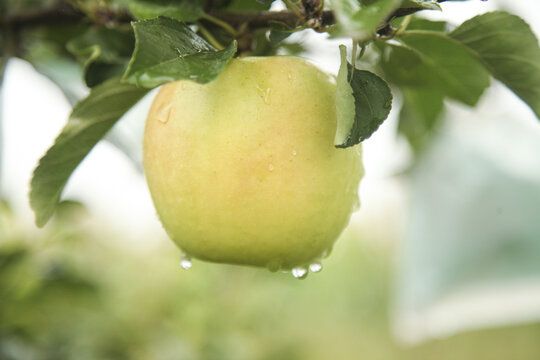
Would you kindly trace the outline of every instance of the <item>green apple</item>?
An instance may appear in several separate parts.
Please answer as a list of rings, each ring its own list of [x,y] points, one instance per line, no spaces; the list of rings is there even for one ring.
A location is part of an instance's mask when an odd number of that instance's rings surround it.
[[[358,205],[357,191],[363,172],[360,146],[344,149],[335,148],[333,142],[337,127],[334,79],[301,58],[283,56],[234,58],[217,79],[207,84],[184,81],[172,82],[162,87],[155,98],[148,115],[144,139],[144,165],[147,182],[159,217],[168,235],[186,254],[206,261],[267,267],[272,270],[284,270],[306,266],[322,258],[332,247]]]

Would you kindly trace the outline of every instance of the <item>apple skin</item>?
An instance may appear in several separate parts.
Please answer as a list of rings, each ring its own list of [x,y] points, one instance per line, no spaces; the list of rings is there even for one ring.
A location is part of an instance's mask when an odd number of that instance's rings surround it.
[[[348,222],[351,214],[358,206],[358,186],[363,174],[360,145],[345,149],[335,149],[333,142],[337,125],[335,102],[335,82],[332,78],[301,58],[284,56],[234,58],[217,79],[207,84],[200,84],[190,81],[177,81],[164,85],[157,94],[148,115],[143,143],[143,161],[147,181],[157,213],[168,235],[186,254],[206,261],[267,267],[273,271],[308,265],[326,255]]]

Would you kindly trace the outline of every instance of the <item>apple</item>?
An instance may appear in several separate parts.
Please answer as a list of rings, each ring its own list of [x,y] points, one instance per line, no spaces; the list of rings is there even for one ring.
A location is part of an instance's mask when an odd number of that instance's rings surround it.
[[[157,94],[148,115],[144,137],[143,162],[148,186],[159,217],[168,235],[188,255],[206,261],[267,267],[273,271],[294,269],[295,276],[303,278],[309,264],[315,263],[311,270],[320,270],[319,260],[328,253],[348,222],[351,214],[358,206],[358,186],[363,173],[360,145],[344,149],[336,149],[333,142],[337,127],[334,79],[303,59],[289,56],[249,57],[233,59],[215,81],[205,84],[188,81],[177,81],[164,85]]]

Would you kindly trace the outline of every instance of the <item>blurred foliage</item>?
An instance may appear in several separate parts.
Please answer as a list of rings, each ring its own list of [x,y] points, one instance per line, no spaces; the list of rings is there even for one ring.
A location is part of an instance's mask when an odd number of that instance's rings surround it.
[[[105,229],[94,229],[85,221],[84,210],[78,203],[64,202],[50,224],[39,233],[21,226],[7,204],[3,203],[0,218],[0,359],[12,360],[73,359],[236,359],[381,359],[438,359],[520,359],[527,360],[540,358],[540,324],[462,334],[446,340],[437,340],[415,348],[400,348],[391,340],[387,317],[389,280],[391,261],[387,239],[378,239],[353,231],[345,234],[325,264],[326,269],[301,281],[293,279],[289,274],[273,274],[264,270],[196,262],[189,272],[182,271],[177,264],[179,253],[168,240],[156,248],[122,248]]]

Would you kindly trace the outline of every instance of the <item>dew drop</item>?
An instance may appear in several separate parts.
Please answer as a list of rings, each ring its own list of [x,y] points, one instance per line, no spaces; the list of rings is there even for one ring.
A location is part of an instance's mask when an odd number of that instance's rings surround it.
[[[361,205],[360,200],[358,196],[359,195],[355,195],[355,197],[354,197],[351,209],[354,213],[355,212],[359,210]]]
[[[191,256],[184,254],[182,254],[181,259],[179,265],[180,263],[181,268],[185,270],[189,270],[192,266]]]
[[[270,170],[268,171],[273,171],[274,169],[274,165],[273,164],[269,164],[268,169]]]
[[[292,150],[292,155],[295,156],[297,155],[297,151],[296,150]]]
[[[315,261],[309,265],[309,270],[312,272],[317,273],[315,272],[320,272],[322,269],[323,268],[322,263],[321,261]]]
[[[327,257],[331,254],[333,248],[332,246],[324,250],[321,256],[322,258],[326,258]]]
[[[162,108],[159,109],[157,114],[156,117],[160,123],[166,124],[168,122],[170,114],[170,112],[172,108],[172,104],[171,103],[167,103],[169,104],[165,104]]]
[[[264,103],[266,104],[270,104],[271,103],[270,98],[271,89],[269,88],[264,89],[260,87],[257,84],[256,88],[258,92],[260,97],[262,98]]]
[[[276,272],[280,269],[281,265],[280,261],[278,260],[273,260],[269,262],[266,267],[271,272]]]
[[[293,268],[291,272],[294,278],[299,279],[303,279],[307,277],[308,271],[306,267],[300,266],[301,267],[297,267]]]

